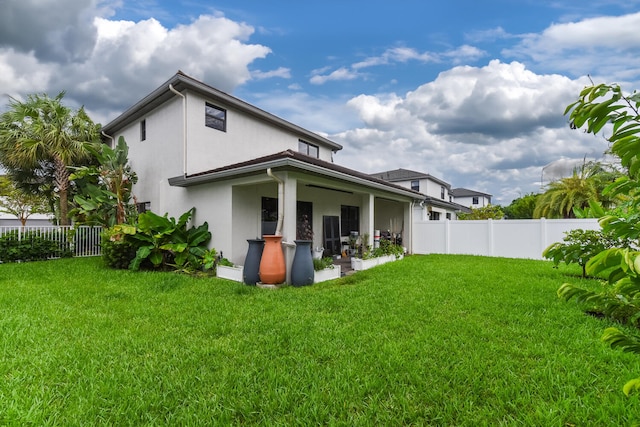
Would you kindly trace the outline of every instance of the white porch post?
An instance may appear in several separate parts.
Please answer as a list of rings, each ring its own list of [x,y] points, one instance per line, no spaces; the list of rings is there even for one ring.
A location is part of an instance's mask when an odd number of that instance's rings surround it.
[[[402,236],[402,246],[406,248],[408,253],[412,253],[412,244],[413,222],[413,202],[404,203],[404,228]]]
[[[370,235],[368,244],[371,246],[373,245],[374,231],[375,209],[375,196],[371,193],[364,196],[363,199],[363,225],[362,223],[363,228],[361,234],[361,238],[366,234]]]
[[[286,282],[290,284],[290,272],[295,250],[294,240],[296,239],[296,226],[297,204],[297,179],[289,174],[286,173],[278,175],[284,180],[284,217],[282,235],[283,233],[283,248],[285,257],[286,273]]]

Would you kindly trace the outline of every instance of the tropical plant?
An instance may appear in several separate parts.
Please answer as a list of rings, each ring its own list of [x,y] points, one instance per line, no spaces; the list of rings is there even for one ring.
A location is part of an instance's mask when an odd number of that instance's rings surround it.
[[[46,95],[29,95],[25,103],[11,98],[8,109],[0,118],[0,163],[15,182],[20,182],[16,178],[23,175],[42,178],[50,184],[48,195],[56,198],[59,206],[59,221],[61,225],[69,225],[68,213],[69,209],[70,174],[69,167],[89,163],[91,159],[91,146],[99,142],[99,128],[88,116],[83,107],[75,112],[62,104],[63,92],[52,98]]]
[[[488,205],[478,208],[472,208],[470,213],[459,213],[457,217],[460,220],[475,220],[498,219],[504,219],[504,213],[499,205]]]
[[[76,222],[109,227],[127,222],[131,223],[137,216],[136,206],[132,202],[132,187],[137,181],[137,176],[128,163],[128,147],[124,138],[120,137],[117,144],[113,149],[105,144],[100,145],[98,150],[92,152],[100,164],[75,168],[74,173],[70,177],[79,188],[79,193],[73,198],[78,207],[72,211]]]
[[[212,269],[215,264],[216,254],[214,250],[208,250],[207,245],[211,238],[211,234],[208,230],[208,225],[205,221],[201,226],[186,228],[195,211],[194,207],[180,216],[178,220],[167,215],[161,216],[149,211],[139,215],[137,225],[122,224],[112,227],[109,233],[109,239],[116,242],[123,240],[130,243],[136,248],[135,257],[130,261],[129,268],[134,271],[140,269],[144,262],[149,262],[153,268],[164,270],[171,268],[181,271],[193,271],[201,269]]]
[[[586,209],[591,201],[599,202],[605,209],[615,206],[619,201],[617,197],[609,195],[603,190],[618,177],[620,173],[598,162],[585,162],[581,166],[574,168],[572,176],[553,181],[549,183],[545,192],[538,197],[534,211],[533,218],[575,218],[575,209]]]
[[[608,273],[607,280],[608,285],[604,291],[596,292],[565,284],[558,291],[559,295],[567,299],[575,296],[578,300],[597,304],[608,315],[637,327],[640,316],[640,253],[637,249],[640,230],[637,224],[640,216],[640,94],[636,92],[626,96],[618,85],[599,84],[585,88],[580,94],[578,100],[568,106],[564,112],[569,115],[572,128],[586,128],[586,132],[595,134],[601,131],[607,124],[611,124],[611,135],[607,138],[611,144],[610,151],[613,155],[618,156],[622,167],[626,169],[627,174],[619,177],[614,183],[609,185],[605,191],[610,197],[624,196],[623,203],[627,216],[622,218],[608,213],[599,220],[604,230],[621,239],[629,239],[633,244],[631,248],[612,248],[599,253],[588,261],[586,268],[588,274]],[[627,333],[616,328],[608,328],[602,339],[614,347],[619,347],[626,351],[640,354],[640,337],[636,334]],[[628,382],[624,387],[625,394],[640,389],[640,378]]]

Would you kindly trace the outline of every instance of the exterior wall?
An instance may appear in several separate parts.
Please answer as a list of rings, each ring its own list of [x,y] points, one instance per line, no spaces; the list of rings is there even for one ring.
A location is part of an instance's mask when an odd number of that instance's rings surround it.
[[[129,148],[129,159],[131,167],[138,177],[138,183],[134,185],[133,192],[138,202],[151,202],[151,210],[161,215],[166,211],[159,208],[162,198],[171,196],[162,192],[168,188],[167,180],[169,177],[182,175],[183,171],[182,117],[182,103],[176,95],[175,99],[152,111],[145,117],[146,127],[146,141],[140,141],[140,123],[137,122],[125,128],[117,135],[112,135],[117,142],[119,136],[124,136]]]
[[[237,110],[233,110],[230,106],[209,100],[195,93],[187,92],[188,135],[187,174],[192,174],[209,170],[288,150],[298,151],[298,143],[299,139],[316,144],[289,131],[276,127]],[[226,132],[205,126],[205,102],[209,102],[227,111]],[[319,159],[331,162],[332,151],[328,148],[320,146],[319,151]],[[181,116],[173,120],[173,123],[181,123]]]
[[[562,241],[566,232],[574,229],[599,230],[600,226],[597,219],[561,219],[553,220],[541,219],[539,220],[504,220],[456,221],[419,221],[414,223],[413,232],[413,253],[420,254],[440,253],[445,254],[466,254],[518,258],[543,259],[542,252],[553,243]]]
[[[478,195],[478,204],[473,204],[473,196],[459,197],[454,197],[454,202],[459,204],[465,206],[472,208],[478,208],[486,206],[490,204],[490,200],[486,197]]]
[[[444,199],[441,198],[441,188],[443,184],[437,182],[427,178],[419,179],[419,192],[428,196],[440,199],[448,202],[449,200],[449,189],[445,184],[445,195]],[[411,188],[411,182],[415,180],[408,180],[404,181],[394,181],[393,183],[401,186],[407,188]]]

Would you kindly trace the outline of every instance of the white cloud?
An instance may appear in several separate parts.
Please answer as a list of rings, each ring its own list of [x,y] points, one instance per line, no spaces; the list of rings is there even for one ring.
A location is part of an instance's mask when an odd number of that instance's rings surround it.
[[[39,51],[47,47],[47,37],[61,32],[54,27],[44,27],[38,35],[16,47],[0,45],[0,80],[4,92],[18,96],[39,91],[55,92],[67,90],[67,103],[85,103],[97,122],[105,123],[179,70],[204,81],[215,83],[217,88],[229,92],[252,78],[263,79],[274,77],[290,78],[290,70],[282,67],[271,71],[255,71],[253,75],[248,67],[254,60],[267,56],[271,51],[267,46],[247,43],[254,31],[251,26],[233,21],[222,16],[202,15],[187,25],[166,28],[158,21],[152,18],[136,22],[112,20],[96,15],[83,26],[87,44],[81,57],[77,55],[65,56],[63,60],[51,61],[51,54],[41,55]],[[88,11],[98,14],[97,4],[87,9],[69,0],[66,22],[75,22],[85,19]],[[75,50],[79,42],[57,37],[61,56],[66,50]],[[32,13],[22,12],[30,18],[37,6],[29,3]],[[74,35],[81,37],[78,29]],[[5,28],[4,32],[8,35],[10,30]]]
[[[321,85],[329,81],[336,81],[353,80],[361,76],[360,74],[351,70],[347,68],[342,67],[328,74],[317,74],[312,76],[309,81],[315,85]]]
[[[437,62],[437,56],[428,52],[419,52],[415,49],[407,47],[395,47],[385,51],[382,55],[368,58],[363,61],[358,62],[352,65],[352,68],[356,70],[363,68],[381,65],[387,65],[393,63],[404,63],[413,60],[421,62]]]
[[[267,71],[262,71],[258,70],[251,72],[251,77],[256,80],[260,80],[272,78],[276,77],[280,78],[289,79],[291,78],[291,69],[283,67],[276,68],[278,69]]]
[[[521,58],[530,58],[544,68],[568,72],[575,76],[590,74],[599,76],[605,81],[619,81],[637,77],[640,70],[640,34],[637,30],[640,26],[640,12],[621,16],[606,16],[584,19],[580,21],[555,24],[550,26],[541,33],[524,35],[521,42],[514,47],[503,50],[505,55]]]
[[[401,167],[430,173],[453,184],[495,194],[495,203],[506,202],[519,195],[539,190],[541,168],[552,161],[562,158],[581,159],[585,156],[598,158],[607,148],[606,141],[570,129],[563,115],[564,107],[576,97],[585,82],[571,80],[561,75],[537,75],[517,62],[508,64],[495,60],[483,67],[456,67],[440,74],[434,81],[421,86],[403,96],[395,94],[360,95],[351,99],[347,104],[356,110],[362,122],[361,127],[331,135],[345,147],[335,158],[342,164],[369,172],[374,172]]]

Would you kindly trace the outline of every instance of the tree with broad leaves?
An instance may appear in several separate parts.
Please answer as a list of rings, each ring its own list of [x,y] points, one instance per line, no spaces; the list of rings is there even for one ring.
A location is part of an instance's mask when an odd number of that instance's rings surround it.
[[[59,207],[59,224],[68,225],[70,181],[70,166],[77,166],[89,163],[92,158],[90,147],[99,143],[99,125],[94,124],[82,107],[75,112],[61,103],[65,93],[62,92],[52,99],[45,94],[39,95],[29,95],[24,103],[11,97],[8,110],[0,116],[0,163],[6,170],[9,175],[19,187],[21,183],[13,178],[22,175],[30,175],[44,177],[44,181],[49,181]],[[33,171],[44,171],[48,168],[53,174],[39,174]]]
[[[0,211],[17,217],[24,228],[29,217],[34,214],[50,214],[51,211],[45,198],[37,194],[29,194],[16,187],[7,177],[2,176],[0,179]]]
[[[77,222],[108,227],[134,221],[137,216],[136,206],[132,202],[132,187],[137,181],[137,176],[128,163],[128,147],[124,138],[120,136],[116,145],[113,149],[103,143],[94,154],[100,165],[83,166],[76,168],[70,177],[77,187],[78,191],[74,198],[77,207],[71,211]]]
[[[640,325],[640,224],[640,93],[624,94],[619,85],[598,84],[584,88],[577,100],[566,108],[565,114],[569,114],[571,127],[594,134],[602,132],[611,133],[607,138],[611,144],[610,153],[620,158],[620,164],[627,171],[606,188],[605,192],[610,197],[623,196],[622,211],[624,216],[602,210],[599,222],[605,232],[619,240],[631,242],[629,248],[622,245],[602,251],[592,257],[586,264],[586,273],[592,275],[604,274],[607,278],[607,284],[601,292],[566,283],[558,290],[558,295],[565,299],[574,298],[595,307],[605,315],[629,326],[635,330],[610,327],[605,330],[602,340],[625,351],[640,354],[640,336],[637,330]],[[640,377],[627,382],[623,388],[625,394],[640,390]]]

